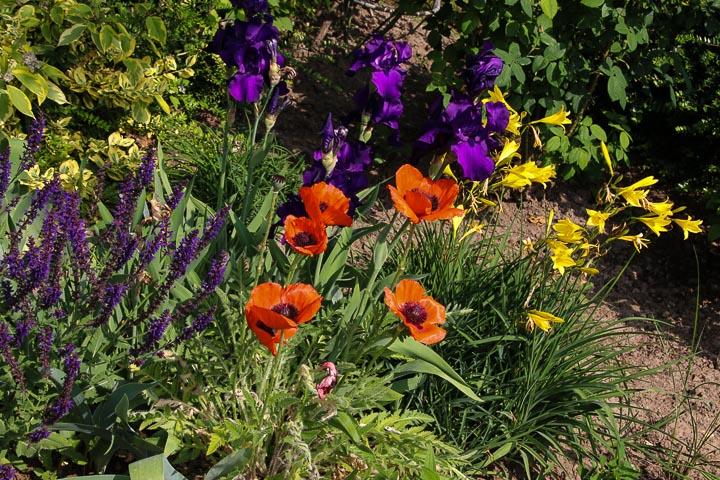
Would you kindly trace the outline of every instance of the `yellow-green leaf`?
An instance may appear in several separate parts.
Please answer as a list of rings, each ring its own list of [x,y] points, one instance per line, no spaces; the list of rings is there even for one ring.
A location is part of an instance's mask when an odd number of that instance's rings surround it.
[[[42,104],[48,96],[48,83],[46,79],[40,75],[32,72],[28,69],[24,67],[16,67],[12,72],[15,77],[29,90],[37,96],[38,100],[38,104]]]
[[[13,106],[19,111],[25,115],[34,118],[34,115],[32,111],[32,106],[30,101],[24,92],[16,87],[8,84],[7,90],[10,100]]]
[[[134,102],[131,109],[133,119],[139,123],[148,123],[150,120],[150,113],[147,107],[148,106],[141,102]]]
[[[83,24],[76,24],[63,31],[59,38],[58,42],[58,46],[63,46],[68,45],[78,39],[79,39],[83,32],[86,30],[87,26]]]
[[[61,105],[69,103],[66,98],[62,90],[55,84],[51,82],[48,82],[48,93],[47,97],[54,102]]]
[[[167,114],[171,113],[170,107],[164,99],[160,95],[156,95],[154,98],[163,111]]]
[[[557,0],[540,0],[540,6],[544,14],[552,20],[558,12],[558,5]]]

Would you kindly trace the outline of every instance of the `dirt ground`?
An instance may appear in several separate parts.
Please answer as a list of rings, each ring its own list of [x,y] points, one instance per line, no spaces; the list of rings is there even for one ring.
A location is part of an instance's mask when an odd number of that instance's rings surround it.
[[[645,438],[648,446],[660,445],[696,455],[720,467],[720,435],[715,431],[720,419],[720,279],[720,245],[711,245],[703,235],[685,242],[676,231],[654,240],[651,247],[635,257],[600,310],[602,318],[609,320],[630,317],[650,317],[661,323],[628,319],[627,345],[634,347],[622,359],[630,365],[659,371],[631,385],[639,391],[633,399],[642,410],[641,419],[656,422],[676,413],[678,419],[665,427],[667,435],[650,435]],[[352,109],[352,94],[363,82],[363,78],[348,78],[344,72],[351,62],[348,52],[361,42],[389,16],[387,9],[370,9],[355,5],[350,22],[340,21],[336,11],[333,16],[323,16],[296,28],[294,46],[288,57],[298,73],[293,86],[293,95],[296,105],[284,113],[276,128],[282,143],[298,152],[310,152],[316,148],[326,112],[332,111],[337,119]],[[390,33],[394,38],[410,42],[415,53],[405,86],[404,141],[411,141],[425,118],[429,95],[424,91],[429,79],[427,55],[429,50],[419,16],[400,19]],[[593,201],[594,191],[559,185],[546,190],[532,190],[519,210],[516,203],[508,202],[503,206],[506,219],[521,215],[526,236],[539,235],[546,227],[537,221],[552,207],[558,217],[579,218]],[[619,247],[604,259],[602,271],[607,273],[596,281],[601,284],[621,269],[632,253],[632,249]],[[666,479],[657,463],[636,457],[635,464],[642,469],[644,479]],[[393,164],[402,161],[406,150],[384,152]],[[694,342],[698,347],[692,363],[688,363]],[[697,473],[690,472],[690,478],[706,478]],[[694,332],[702,332],[698,342]],[[707,470],[719,474],[718,470],[711,467]]]

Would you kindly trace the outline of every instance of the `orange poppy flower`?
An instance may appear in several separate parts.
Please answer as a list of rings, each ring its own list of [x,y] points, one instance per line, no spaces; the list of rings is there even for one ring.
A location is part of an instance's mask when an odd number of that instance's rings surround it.
[[[409,218],[411,222],[416,224],[422,221],[431,221],[449,219],[463,214],[462,210],[452,207],[459,192],[459,186],[455,181],[448,179],[432,180],[423,176],[419,170],[409,164],[405,164],[399,168],[396,174],[396,187],[388,186],[395,208]]]
[[[418,282],[411,280],[402,280],[397,285],[394,294],[389,288],[385,288],[385,303],[395,315],[399,317],[408,328],[414,339],[427,345],[438,343],[445,338],[447,331],[437,325],[445,323],[445,307],[425,294],[425,290]]]
[[[276,283],[266,282],[254,288],[246,305],[245,310],[246,319],[250,328],[255,334],[260,342],[268,348],[274,356],[277,352],[276,346],[282,339],[286,340],[294,336],[299,325],[310,321],[319,310],[322,298],[312,286],[300,283],[293,284],[285,288]]]
[[[350,201],[341,190],[336,187],[323,182],[319,182],[309,187],[301,187],[299,193],[309,217],[327,226],[344,226],[349,227],[352,223],[352,219],[348,214],[350,206]]]
[[[288,215],[285,220],[285,237],[288,244],[298,253],[305,255],[316,255],[325,251],[327,247],[328,241],[325,225],[308,217],[296,217],[292,215]]]

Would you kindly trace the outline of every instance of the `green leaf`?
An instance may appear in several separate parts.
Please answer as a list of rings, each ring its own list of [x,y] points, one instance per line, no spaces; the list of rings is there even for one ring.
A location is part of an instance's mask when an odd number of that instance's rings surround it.
[[[630,144],[631,140],[630,136],[625,132],[624,131],[620,133],[619,138],[620,144],[623,150],[627,150]]]
[[[38,104],[42,104],[48,96],[48,83],[46,79],[40,75],[31,71],[24,67],[20,67],[13,69],[12,73],[25,87],[37,96],[38,100]]]
[[[613,66],[608,81],[607,89],[611,100],[616,101],[624,108],[625,108],[627,101],[627,96],[626,92],[627,82],[621,69],[617,66]]]
[[[129,403],[128,395],[123,395],[119,402],[117,404],[114,409],[115,413],[125,425],[128,421]]]
[[[357,445],[363,445],[362,440],[357,429],[356,423],[352,417],[345,412],[339,412],[329,423],[342,431]]]
[[[149,35],[152,39],[157,41],[164,45],[167,37],[167,30],[165,25],[163,21],[160,17],[154,16],[146,18],[146,27]]]
[[[130,476],[124,475],[91,475],[87,476],[80,476],[66,477],[59,480],[132,480]]]
[[[80,38],[80,37],[87,28],[87,26],[83,24],[76,24],[63,31],[59,38],[57,46],[66,46]]]
[[[10,103],[9,97],[6,91],[0,89],[0,122],[5,121],[9,117],[11,112]]]
[[[235,470],[240,469],[246,465],[252,456],[252,450],[248,448],[242,448],[225,457],[210,469],[205,476],[205,480],[216,480],[224,477],[223,476]]]
[[[595,138],[604,142],[607,142],[607,136],[604,130],[600,126],[596,124],[592,124],[590,127],[590,130]]]
[[[157,455],[141,460],[137,461],[129,465],[130,480],[188,480],[174,469],[163,455]]]
[[[540,0],[540,6],[544,14],[552,20],[558,12],[558,5],[557,0]]]
[[[471,399],[479,402],[483,402],[458,373],[439,355],[426,345],[418,342],[411,338],[408,338],[403,341],[397,340],[390,345],[389,350],[396,353],[415,359],[414,361],[401,366],[396,369],[395,373],[409,372],[426,373],[432,374],[440,377],[446,380]]]
[[[294,26],[293,20],[289,17],[285,16],[286,17],[279,17],[274,20],[273,24],[282,32],[289,32],[293,30]]]
[[[150,122],[150,113],[148,109],[146,104],[140,101],[138,101],[134,103],[133,102],[131,110],[133,119],[139,123],[144,124]]]
[[[482,465],[484,467],[488,466],[507,455],[507,454],[511,452],[515,445],[511,442],[503,445],[490,454]]]
[[[11,104],[19,111],[25,115],[34,118],[34,115],[32,111],[32,106],[30,101],[23,91],[11,85],[7,85],[7,92],[9,96]]]
[[[108,50],[112,44],[115,37],[115,32],[111,26],[106,24],[100,29],[99,36],[99,41],[101,49],[104,52]]]
[[[582,4],[591,8],[598,8],[602,6],[604,4],[605,0],[581,0],[581,4]]]

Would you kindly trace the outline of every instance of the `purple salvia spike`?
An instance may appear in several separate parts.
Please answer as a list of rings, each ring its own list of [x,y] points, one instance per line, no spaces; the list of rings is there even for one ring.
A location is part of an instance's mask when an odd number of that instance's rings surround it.
[[[50,371],[50,359],[51,351],[54,339],[54,334],[52,328],[48,326],[41,329],[37,337],[37,347],[40,353],[40,359],[42,368],[43,376],[48,376]]]
[[[16,480],[16,476],[17,472],[11,465],[5,465],[0,465],[0,480]]]
[[[39,111],[35,119],[31,122],[27,136],[25,148],[21,162],[21,170],[27,170],[35,164],[35,157],[39,150],[45,134],[46,120],[42,111]]]
[[[230,208],[228,205],[219,210],[217,213],[211,220],[207,221],[204,228],[203,235],[197,251],[201,251],[209,245],[218,235],[224,225]]]
[[[161,315],[161,316],[151,322],[148,328],[145,340],[142,346],[131,351],[131,355],[136,357],[147,353],[153,350],[164,336],[165,332],[172,321],[172,317],[170,315],[169,310],[165,310]]]
[[[5,151],[0,151],[0,206],[4,205],[4,198],[8,188],[10,179],[11,170],[10,151],[9,147],[4,150]]]
[[[26,390],[25,378],[16,359],[11,350],[11,345],[13,341],[13,336],[11,335],[7,324],[4,322],[0,324],[0,354],[5,362],[7,363],[10,368],[12,376],[18,386],[24,391]]]

